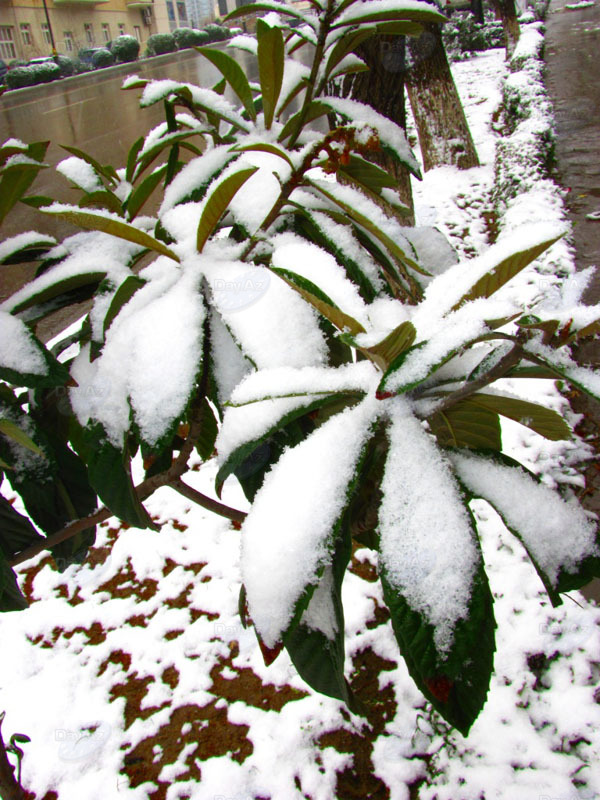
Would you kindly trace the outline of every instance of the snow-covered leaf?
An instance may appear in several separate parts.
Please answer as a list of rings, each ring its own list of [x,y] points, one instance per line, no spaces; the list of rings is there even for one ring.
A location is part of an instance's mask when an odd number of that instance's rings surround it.
[[[197,252],[202,252],[204,245],[213,233],[221,217],[225,212],[236,193],[251,176],[258,170],[256,166],[242,169],[230,174],[216,185],[212,190],[205,205],[198,225],[196,242]]]
[[[246,76],[242,68],[237,62],[225,53],[219,50],[203,47],[197,47],[196,49],[216,67],[226,79],[242,103],[251,119],[256,120],[256,114],[252,92]]]
[[[271,270],[291,287],[307,302],[334,325],[340,331],[348,331],[353,334],[365,332],[364,327],[355,319],[341,310],[314,284],[301,276],[288,270],[273,268]]]
[[[6,239],[0,245],[0,264],[12,265],[29,261],[37,260],[56,244],[56,240],[54,237],[32,231],[28,231]]]
[[[0,309],[0,379],[17,386],[42,387],[64,386],[70,378],[66,368],[56,360],[35,336],[31,330],[23,321]]]
[[[504,465],[494,460],[464,453],[455,453],[450,456],[460,478],[473,495],[487,500],[501,516],[508,528],[517,534],[549,587],[552,600],[557,603],[556,593],[578,588],[600,573],[600,549],[597,533],[597,524],[588,517],[577,501],[567,502],[554,491],[538,482],[521,468]]]
[[[300,444],[284,453],[266,478],[242,527],[242,575],[247,594],[250,616],[268,648],[278,643],[296,616],[300,617],[310,600],[310,588],[316,585],[324,567],[331,562],[343,514],[349,500],[348,491],[354,482],[356,469],[369,436],[371,424],[377,411],[374,401],[367,399],[356,406],[332,417]]]
[[[469,399],[475,404],[511,419],[535,431],[542,436],[553,441],[565,440],[572,438],[572,432],[568,425],[560,414],[544,406],[517,398],[496,394],[480,393],[473,394]]]
[[[84,211],[72,206],[55,203],[51,206],[40,209],[45,213],[58,217],[87,230],[100,231],[137,244],[161,254],[165,255],[175,261],[179,262],[179,257],[169,248],[165,244],[151,236],[142,230],[129,224],[115,215],[108,212],[102,213],[91,210]]]
[[[404,402],[393,401],[388,435],[390,444],[382,485],[383,497],[379,513],[381,579],[395,634],[411,675],[421,690],[443,717],[465,735],[485,702],[492,670],[495,626],[491,596],[471,515],[450,468],[429,436]]]

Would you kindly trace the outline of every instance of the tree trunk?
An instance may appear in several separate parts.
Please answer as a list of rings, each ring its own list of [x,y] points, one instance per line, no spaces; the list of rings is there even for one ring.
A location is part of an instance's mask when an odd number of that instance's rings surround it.
[[[484,19],[483,4],[482,0],[470,0],[470,10],[476,22],[484,26]]]
[[[512,57],[520,36],[520,29],[517,17],[516,9],[514,0],[491,0],[497,18],[502,21],[504,34],[506,53],[506,61]]]
[[[406,80],[406,85],[417,129],[425,171],[440,165],[454,165],[462,169],[478,166],[479,161],[460,99],[449,66],[442,40],[440,26],[436,24],[426,24],[424,33],[417,39],[412,38],[409,46],[410,64]]]
[[[369,71],[353,74],[345,77],[340,90],[343,97],[347,97],[370,106],[376,111],[393,121],[405,130],[406,123],[404,83],[405,67],[405,36],[377,36],[369,39],[357,48],[356,53],[369,67]],[[401,219],[403,225],[414,225],[414,210],[409,170],[381,151],[370,158],[396,179],[399,198],[410,209],[410,213]]]

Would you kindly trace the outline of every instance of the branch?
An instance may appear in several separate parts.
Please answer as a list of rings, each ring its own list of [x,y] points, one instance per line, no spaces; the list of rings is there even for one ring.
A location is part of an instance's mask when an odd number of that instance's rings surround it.
[[[459,389],[446,396],[426,417],[427,420],[436,414],[445,411],[478,391],[488,385],[501,378],[525,356],[520,343],[516,343],[510,351],[487,372],[476,379],[466,384]]]
[[[189,486],[180,479],[178,479],[170,485],[175,490],[198,505],[222,516],[237,522],[243,522],[247,515],[247,513],[232,508],[210,498]]]

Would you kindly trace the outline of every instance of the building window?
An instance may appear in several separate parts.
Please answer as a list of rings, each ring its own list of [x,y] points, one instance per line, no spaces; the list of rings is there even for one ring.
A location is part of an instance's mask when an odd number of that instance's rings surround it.
[[[218,0],[219,13],[221,17],[222,17],[226,16],[228,12],[227,5],[227,1],[225,0]]]
[[[0,26],[0,57],[3,59],[10,60],[16,58],[16,52],[14,43],[13,28],[10,26]]]
[[[64,31],[63,33],[65,49],[68,52],[73,52],[74,48],[74,44],[73,35],[71,31]]]
[[[134,26],[134,33],[137,40],[141,43],[142,39],[141,34],[141,30],[140,26]]]
[[[187,14],[186,9],[185,2],[177,2],[177,11],[180,23],[182,21],[187,22]]]
[[[168,20],[171,22],[175,22],[175,14],[173,2],[170,1],[172,0],[167,0],[166,5],[167,6]]]
[[[123,23],[118,23],[119,36],[120,35],[125,35],[125,24]]]
[[[93,44],[94,42],[93,28],[91,23],[84,23],[84,27],[86,42],[89,44]]]
[[[33,44],[33,41],[31,33],[31,27],[29,23],[21,23],[20,28],[22,39],[24,45],[29,46]]]
[[[109,42],[111,39],[110,32],[110,28],[108,23],[102,23],[102,30],[103,38],[105,42]]]
[[[52,44],[52,41],[50,33],[50,29],[48,23],[41,23],[41,27],[43,39],[44,39],[45,43],[50,44]]]

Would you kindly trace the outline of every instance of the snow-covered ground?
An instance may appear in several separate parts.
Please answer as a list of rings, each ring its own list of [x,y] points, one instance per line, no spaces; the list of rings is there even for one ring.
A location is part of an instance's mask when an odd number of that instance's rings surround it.
[[[240,533],[225,520],[214,516],[163,488],[145,504],[162,527],[159,532],[123,528],[115,520],[102,524],[88,564],[59,574],[46,556],[20,566],[20,581],[32,604],[28,610],[1,615],[0,710],[5,710],[4,739],[18,731],[32,737],[24,746],[23,783],[40,800],[173,800],[186,797],[195,800],[329,800],[359,797],[431,800],[570,800],[600,797],[600,612],[575,592],[554,610],[521,546],[484,501],[475,503],[498,621],[495,671],[487,703],[467,739],[449,730],[417,691],[400,656],[384,608],[371,551],[358,549],[343,588],[346,611],[347,678],[370,705],[369,721],[349,714],[341,703],[310,692],[284,653],[266,668],[252,631],[243,630],[238,614]],[[495,137],[491,124],[506,69],[501,51],[491,51],[452,67],[483,166],[465,172],[446,167],[430,171],[414,188],[418,220],[443,229],[461,255],[479,254],[488,246]],[[514,455],[550,482],[578,483],[570,465],[583,455],[574,443],[549,442],[516,423],[504,425],[504,438]],[[212,495],[216,469],[209,466],[188,475],[190,485]],[[546,263],[570,273],[573,264],[567,245],[558,243]],[[248,507],[241,492],[231,479],[224,487],[223,502],[241,509]],[[538,381],[527,389],[555,405],[563,402],[551,384]],[[537,203],[540,215],[561,213],[558,191]]]

